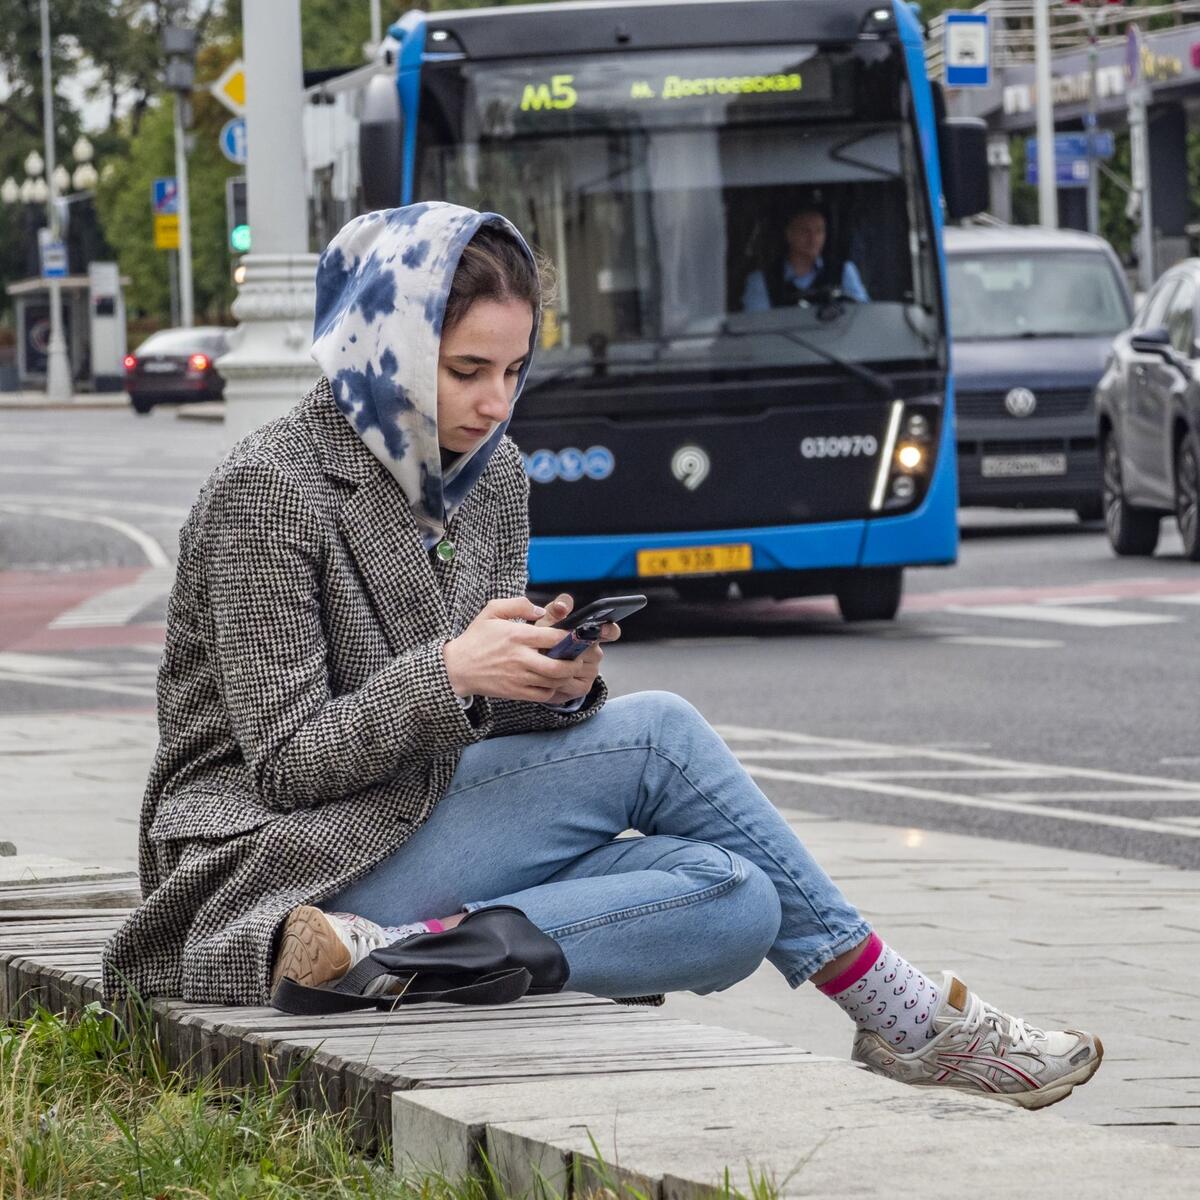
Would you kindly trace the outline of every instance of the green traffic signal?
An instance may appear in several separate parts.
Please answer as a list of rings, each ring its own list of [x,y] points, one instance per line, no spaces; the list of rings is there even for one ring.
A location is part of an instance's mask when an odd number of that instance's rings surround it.
[[[239,224],[230,231],[230,245],[232,250],[237,253],[245,253],[250,250],[251,242],[250,228],[248,224]]]

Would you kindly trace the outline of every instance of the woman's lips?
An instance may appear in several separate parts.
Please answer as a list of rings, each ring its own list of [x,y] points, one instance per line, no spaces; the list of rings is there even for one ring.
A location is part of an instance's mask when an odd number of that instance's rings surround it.
[[[461,427],[463,432],[472,438],[481,438],[488,433],[488,427],[482,427],[478,428],[472,427]]]

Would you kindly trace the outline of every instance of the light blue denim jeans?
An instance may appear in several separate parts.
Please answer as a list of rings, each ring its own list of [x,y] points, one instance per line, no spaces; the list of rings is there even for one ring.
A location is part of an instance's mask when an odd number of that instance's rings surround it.
[[[709,724],[689,703],[670,693],[645,692],[611,700],[594,718],[568,729],[487,740],[467,748],[449,787],[429,819],[397,852],[322,906],[392,925],[500,904],[513,905],[560,944],[570,968],[569,989],[613,998],[682,990],[704,993],[729,987],[769,959],[794,987],[869,935],[870,927],[839,891]],[[618,837],[631,828],[644,837]]]

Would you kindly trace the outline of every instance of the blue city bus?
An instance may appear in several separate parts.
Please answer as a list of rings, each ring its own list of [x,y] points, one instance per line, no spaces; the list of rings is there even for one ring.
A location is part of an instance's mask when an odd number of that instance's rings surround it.
[[[684,596],[773,596],[834,594],[846,619],[890,619],[899,607],[904,566],[953,563],[957,551],[955,447],[941,240],[942,216],[963,217],[987,206],[983,123],[946,117],[939,90],[926,77],[921,29],[909,5],[858,0],[659,0],[631,3],[583,2],[404,14],[384,43],[389,70],[370,81],[358,134],[362,198],[367,209],[440,198],[508,215],[553,262],[559,283],[540,330],[541,350],[511,425],[531,481],[530,585],[538,591],[566,588],[581,597],[670,586]]]

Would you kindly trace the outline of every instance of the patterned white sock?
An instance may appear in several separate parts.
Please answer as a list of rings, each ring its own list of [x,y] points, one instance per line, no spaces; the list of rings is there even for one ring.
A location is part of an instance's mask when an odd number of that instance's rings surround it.
[[[441,921],[435,919],[431,919],[426,921],[416,922],[398,926],[380,926],[389,937],[389,944],[421,934],[432,932],[443,932],[445,928]]]
[[[849,968],[818,989],[830,997],[855,1021],[859,1028],[874,1031],[886,1039],[897,1053],[914,1052],[934,1035],[932,1016],[937,1007],[940,991],[928,978],[872,933],[866,945]]]

